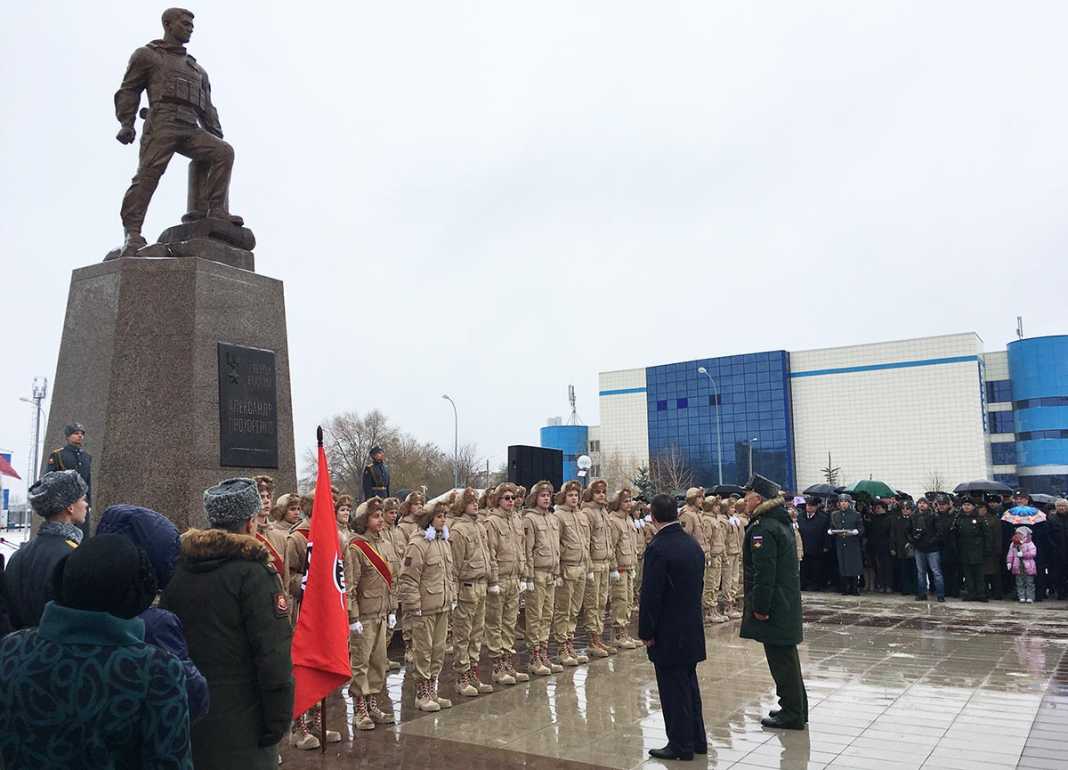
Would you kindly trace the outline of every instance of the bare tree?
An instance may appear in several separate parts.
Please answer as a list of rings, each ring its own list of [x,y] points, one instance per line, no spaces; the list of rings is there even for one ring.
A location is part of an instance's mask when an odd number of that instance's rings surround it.
[[[616,451],[602,457],[601,466],[601,475],[606,482],[611,493],[621,488],[625,485],[632,485],[633,480],[638,473],[638,464],[633,456],[624,456]]]
[[[650,465],[650,473],[658,491],[674,495],[683,494],[694,482],[694,473],[685,454],[677,444],[672,444],[669,448],[652,459]]]
[[[929,475],[926,481],[926,491],[938,492],[945,491],[945,479],[938,471],[932,471]]]

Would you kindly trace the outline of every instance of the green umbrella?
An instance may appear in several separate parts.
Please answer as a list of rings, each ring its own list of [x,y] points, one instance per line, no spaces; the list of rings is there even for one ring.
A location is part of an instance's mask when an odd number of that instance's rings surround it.
[[[884,482],[875,480],[863,480],[855,483],[846,489],[847,492],[853,495],[860,495],[867,496],[873,499],[878,498],[888,498],[893,497],[897,494],[894,489]]]

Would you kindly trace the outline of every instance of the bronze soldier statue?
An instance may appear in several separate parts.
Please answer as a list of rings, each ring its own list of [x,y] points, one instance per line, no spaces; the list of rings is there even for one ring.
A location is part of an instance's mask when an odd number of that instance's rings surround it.
[[[212,103],[208,74],[185,49],[193,31],[193,12],[180,8],[170,8],[162,14],[164,37],[137,49],[131,57],[122,84],[115,95],[116,116],[122,126],[116,137],[123,144],[132,144],[136,135],[134,125],[142,91],[147,91],[149,108],[140,112],[145,119],[138,169],[122,201],[121,216],[126,237],[121,256],[132,256],[147,243],[141,232],[148,205],[169,162],[175,152],[194,160],[190,175],[192,205],[184,220],[189,221],[207,217],[240,226],[244,220],[228,212],[228,192],[234,156],[233,148],[224,139],[217,111]]]

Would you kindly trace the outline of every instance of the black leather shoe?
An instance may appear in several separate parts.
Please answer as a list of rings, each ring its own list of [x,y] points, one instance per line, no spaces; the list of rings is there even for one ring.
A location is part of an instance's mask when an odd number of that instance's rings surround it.
[[[700,755],[707,755],[708,750],[707,745],[701,747],[695,748],[694,753]]]
[[[804,730],[805,726],[803,723],[789,722],[784,721],[778,718],[769,717],[761,720],[761,725],[765,727],[777,729],[800,730]]]
[[[778,718],[781,714],[781,709],[773,709],[768,712],[768,717],[773,719]]]
[[[666,760],[671,760],[692,761],[694,757],[693,752],[681,753],[669,745],[659,749],[651,749],[647,752],[651,757]]]

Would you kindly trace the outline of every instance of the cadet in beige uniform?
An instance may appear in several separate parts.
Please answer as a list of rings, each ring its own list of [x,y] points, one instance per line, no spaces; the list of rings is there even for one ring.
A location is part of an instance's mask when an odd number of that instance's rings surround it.
[[[413,650],[413,664],[416,674],[416,706],[420,711],[435,712],[452,706],[452,702],[438,694],[438,678],[444,663],[448,616],[455,603],[455,579],[446,523],[447,504],[443,501],[429,503],[415,518],[417,527],[406,546],[398,593],[403,613],[408,618]]]
[[[382,501],[375,497],[360,504],[353,522],[354,533],[345,550],[344,566],[349,608],[352,680],[349,691],[355,696],[354,726],[359,730],[373,730],[376,724],[393,724],[394,716],[378,709],[377,697],[384,687],[388,663],[386,650],[388,636],[396,622],[392,601],[394,575],[391,566],[394,560],[393,544],[381,534],[386,522],[382,514]]]
[[[493,691],[492,685],[481,682],[478,672],[479,658],[485,630],[487,583],[490,572],[490,557],[483,525],[478,521],[477,494],[473,488],[467,488],[455,496],[452,510],[457,516],[450,528],[450,541],[458,586],[457,605],[452,614],[454,653],[453,667],[457,677],[456,688],[459,694],[469,697]]]
[[[703,508],[703,518],[702,522],[705,534],[706,556],[706,568],[704,581],[703,602],[704,619],[706,623],[718,623],[725,622],[729,619],[719,611],[719,598],[723,580],[727,533],[726,517],[721,515],[721,502],[718,498],[706,499]]]
[[[646,519],[646,505],[635,499],[632,506],[631,516],[634,520],[637,561],[638,566],[634,573],[633,586],[632,590],[634,603],[632,614],[636,614],[638,609],[643,570],[645,550],[654,533],[650,521]]]
[[[382,508],[384,523],[382,534],[382,538],[390,542],[392,549],[392,557],[390,564],[394,577],[393,590],[391,596],[391,610],[399,621],[400,614],[398,594],[398,581],[403,561],[403,555],[407,542],[397,524],[400,501],[398,497],[390,497],[383,500]],[[396,623],[388,631],[386,642],[387,652],[397,630]],[[388,660],[388,671],[400,670],[401,666],[399,662],[392,660]]]
[[[742,603],[744,592],[744,578],[743,559],[740,554],[738,561],[734,582],[733,603],[735,607],[735,615],[729,615],[733,619],[742,617],[743,613],[738,608]],[[735,513],[740,525],[740,537],[744,549],[745,534],[750,522],[750,518],[744,500],[739,500],[735,506]]]
[[[588,579],[583,600],[584,621],[590,637],[588,648],[591,655],[602,658],[617,653],[617,649],[607,644],[603,639],[604,619],[607,605],[609,579],[618,579],[618,573],[614,564],[615,556],[612,544],[609,516],[606,508],[607,498],[607,488],[605,480],[593,480],[583,494],[582,512],[588,522],[590,534],[590,570],[587,574]]]
[[[352,536],[353,532],[350,526],[350,521],[353,511],[353,501],[351,496],[347,495],[340,495],[335,504],[335,512],[339,542],[339,548],[343,554]]]
[[[741,555],[744,538],[744,527],[741,520],[736,514],[737,507],[735,501],[731,500],[724,503],[726,511],[726,532],[720,600],[722,607],[721,614],[725,615],[730,619],[740,619],[743,614],[736,606],[736,593],[738,589],[739,571],[741,563]]]
[[[485,615],[485,641],[493,666],[492,678],[495,683],[513,686],[518,681],[528,681],[529,677],[520,674],[514,666],[516,627],[519,608],[521,581],[526,572],[523,525],[521,518],[516,512],[517,487],[507,482],[498,486],[488,498],[489,509],[484,524],[490,564]]]
[[[567,481],[556,496],[556,506],[552,515],[556,519],[560,536],[560,567],[561,583],[557,586],[554,604],[552,635],[558,646],[560,663],[565,666],[574,666],[588,662],[588,657],[575,651],[574,638],[590,569],[590,534],[589,525],[579,506],[582,489],[580,481]]]
[[[397,510],[399,519],[397,526],[400,547],[398,556],[403,560],[407,546],[413,535],[424,530],[419,525],[425,498],[421,492],[414,491],[408,494]],[[405,614],[401,605],[401,625],[404,648],[404,662],[411,665],[414,661],[412,654],[411,619]]]
[[[704,499],[704,489],[700,487],[690,487],[686,493],[686,501],[679,513],[679,521],[683,529],[701,545],[705,536],[702,529],[702,510]]]
[[[631,638],[627,632],[633,603],[633,584],[631,578],[637,567],[637,556],[635,544],[635,526],[630,516],[630,510],[632,506],[632,492],[626,487],[617,492],[608,508],[611,513],[610,520],[610,531],[616,569],[610,581],[611,612],[614,629],[614,644],[623,649],[634,649],[641,645],[638,641]]]
[[[562,663],[553,663],[549,655],[549,636],[553,618],[555,594],[562,581],[560,577],[560,527],[558,519],[552,512],[553,487],[549,481],[541,481],[534,485],[527,499],[523,518],[526,570],[525,581],[529,590],[526,599],[526,631],[530,650],[529,673],[543,677],[563,669],[564,645],[558,642],[558,653]]]

